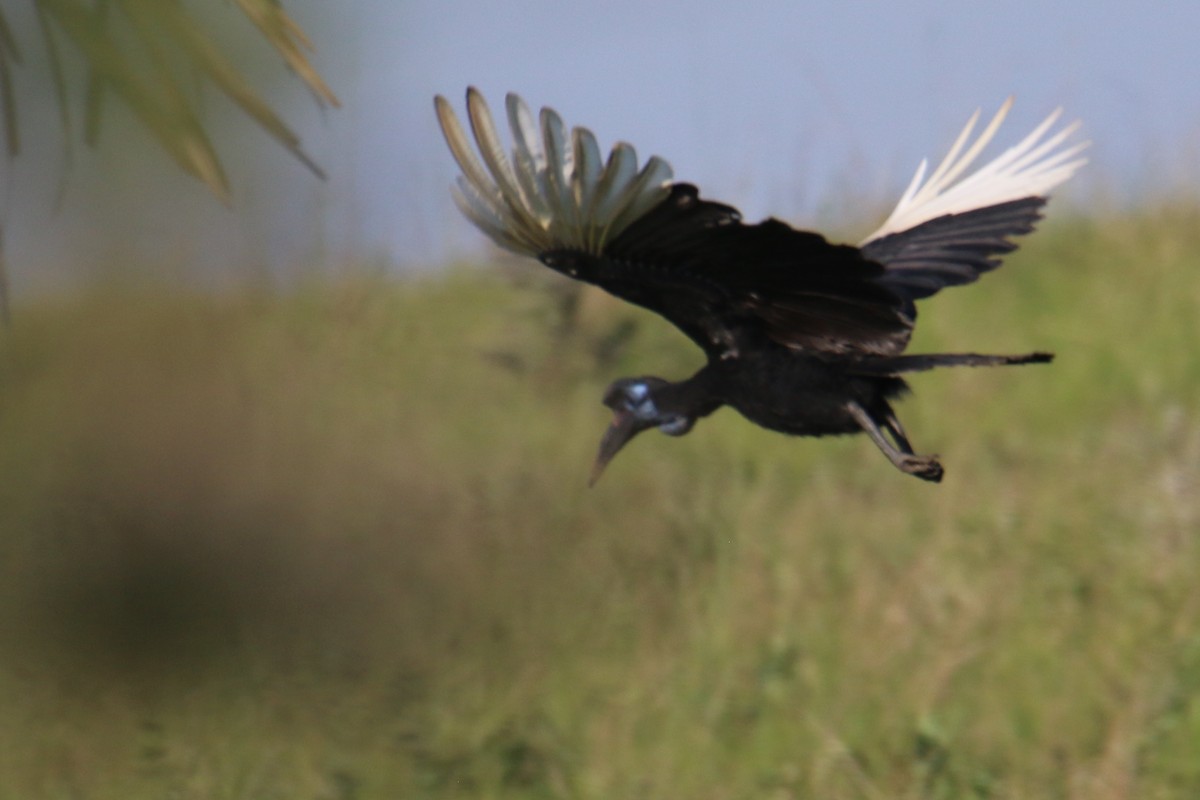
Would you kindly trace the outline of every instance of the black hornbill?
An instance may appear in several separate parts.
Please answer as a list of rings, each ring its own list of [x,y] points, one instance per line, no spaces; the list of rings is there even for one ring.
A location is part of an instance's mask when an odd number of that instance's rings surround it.
[[[639,432],[655,427],[674,437],[689,432],[697,420],[728,404],[757,425],[803,437],[865,432],[898,469],[926,480],[939,482],[944,472],[936,456],[915,453],[889,402],[908,389],[901,374],[953,365],[984,366],[1049,362],[1053,355],[904,354],[916,320],[915,302],[948,286],[969,283],[1000,264],[999,256],[1016,248],[1009,238],[1032,231],[1049,190],[1067,179],[1085,162],[1077,155],[1088,143],[1066,144],[1078,122],[1047,136],[1061,114],[1057,110],[1022,141],[970,175],[961,176],[993,136],[1011,106],[1011,97],[972,142],[976,111],[940,165],[927,178],[924,161],[889,219],[858,246],[831,243],[819,234],[797,230],[774,218],[748,225],[733,207],[700,198],[696,186],[672,182],[672,170],[661,158],[651,157],[639,172],[634,148],[621,141],[604,162],[594,136],[585,128],[566,129],[556,112],[544,107],[537,121],[520,97],[509,93],[505,103],[514,146],[508,156],[483,97],[473,88],[467,91],[469,123],[482,163],[449,103],[439,95],[434,102],[442,131],[462,172],[453,195],[461,211],[497,244],[661,314],[705,350],[708,362],[692,377],[675,383],[656,377],[623,378],[612,383],[602,399],[615,415],[600,445],[591,478],[593,484],[616,453]]]

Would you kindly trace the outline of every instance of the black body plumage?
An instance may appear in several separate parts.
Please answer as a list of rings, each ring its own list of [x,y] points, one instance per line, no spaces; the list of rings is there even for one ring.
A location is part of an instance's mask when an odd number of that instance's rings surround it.
[[[967,283],[999,265],[999,257],[1015,248],[1011,238],[1032,231],[1045,203],[1045,192],[1071,175],[1084,162],[1074,157],[1084,145],[1062,147],[1070,126],[1042,142],[1057,112],[1020,144],[967,178],[957,179],[1000,124],[1008,104],[963,155],[975,118],[924,185],[924,164],[889,220],[860,246],[830,243],[819,234],[797,230],[775,218],[747,225],[733,207],[702,199],[694,185],[670,182],[670,167],[655,157],[638,173],[632,147],[619,143],[603,167],[591,132],[576,127],[569,137],[554,111],[542,109],[540,130],[519,98],[510,94],[507,105],[515,143],[509,163],[481,95],[468,91],[471,127],[485,165],[477,163],[464,131],[444,98],[436,106],[444,133],[463,171],[455,198],[465,213],[500,245],[539,259],[548,267],[664,316],[701,347],[708,363],[691,378],[676,382],[651,377],[616,380],[603,399],[615,414],[593,469],[593,481],[630,438],[651,427],[679,436],[721,406],[731,406],[756,425],[792,435],[817,436],[865,432],[899,469],[927,480],[940,481],[943,471],[936,457],[915,454],[889,402],[908,390],[902,374],[944,366],[984,366],[1046,362],[1051,355],[904,354],[916,319],[916,302],[945,287]]]

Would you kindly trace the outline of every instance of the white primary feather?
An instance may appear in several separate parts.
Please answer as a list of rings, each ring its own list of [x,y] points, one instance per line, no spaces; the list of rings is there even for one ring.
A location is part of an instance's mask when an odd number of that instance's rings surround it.
[[[573,249],[599,255],[606,244],[668,196],[673,173],[667,162],[652,156],[639,173],[635,149],[623,142],[616,144],[605,164],[595,137],[585,127],[568,130],[553,109],[542,108],[538,125],[521,97],[509,93],[505,102],[513,143],[511,161],[506,154],[486,102],[475,88],[467,90],[468,119],[482,164],[462,124],[445,98],[435,97],[438,120],[449,147],[462,172],[452,195],[461,211],[499,246],[532,257],[557,249]]]
[[[1022,141],[967,177],[958,179],[995,135],[1014,102],[1010,96],[965,153],[959,154],[970,138],[980,112],[974,113],[937,169],[926,179],[927,161],[922,160],[914,177],[895,208],[879,229],[866,238],[862,244],[909,229],[938,217],[962,213],[1028,197],[1043,196],[1073,175],[1087,160],[1075,157],[1090,144],[1086,141],[1063,147],[1064,143],[1081,126],[1078,121],[1064,127],[1043,141],[1062,113],[1061,109],[1055,110]]]

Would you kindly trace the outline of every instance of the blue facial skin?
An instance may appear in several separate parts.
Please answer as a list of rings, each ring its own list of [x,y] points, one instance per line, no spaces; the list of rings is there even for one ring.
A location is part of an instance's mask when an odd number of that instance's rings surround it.
[[[675,436],[681,436],[689,432],[692,427],[694,420],[681,415],[677,415],[666,418],[666,421],[662,422],[658,425],[659,430],[666,435]]]
[[[650,386],[644,381],[631,381],[622,388],[625,408],[636,418],[649,424],[655,424],[665,435],[680,436],[686,434],[692,427],[694,420],[682,415],[676,414],[665,415],[661,413],[650,393]]]
[[[671,386],[664,379],[650,377],[633,379],[620,379],[609,386],[603,400],[604,405],[613,410],[613,420],[602,438],[588,485],[594,485],[612,458],[637,434],[652,427],[658,427],[663,433],[673,436],[683,436],[694,426],[695,418],[676,411],[664,413],[653,396],[656,391]],[[666,403],[670,405],[669,396],[663,396]]]

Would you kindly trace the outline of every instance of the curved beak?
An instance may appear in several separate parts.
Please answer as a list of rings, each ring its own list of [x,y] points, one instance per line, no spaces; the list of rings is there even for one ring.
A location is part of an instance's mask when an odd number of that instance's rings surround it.
[[[589,487],[594,486],[608,464],[622,448],[627,443],[636,435],[649,426],[633,414],[621,409],[616,409],[611,423],[602,438],[589,481]]]

